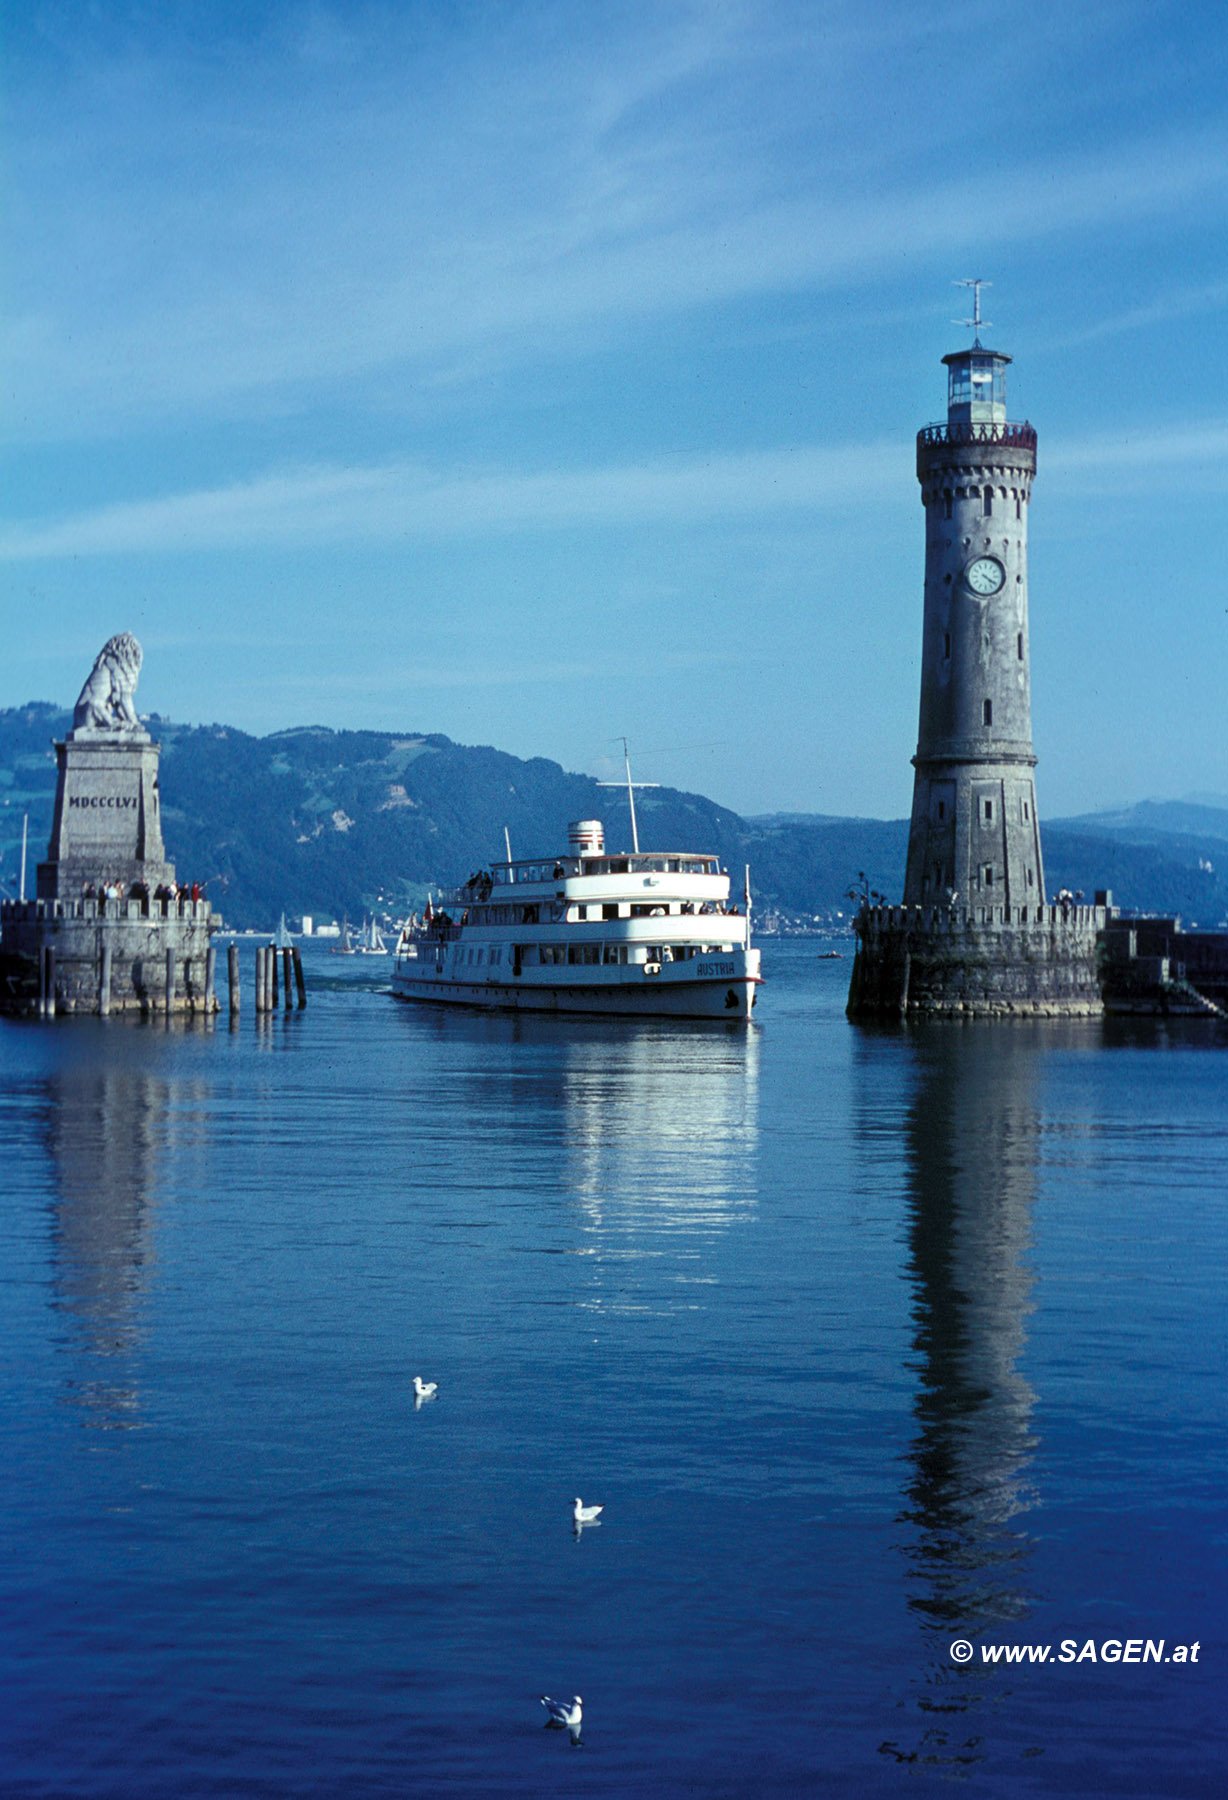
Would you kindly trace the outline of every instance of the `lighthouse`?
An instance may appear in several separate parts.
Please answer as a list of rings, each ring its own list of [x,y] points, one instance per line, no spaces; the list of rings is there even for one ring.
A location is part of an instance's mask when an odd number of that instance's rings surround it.
[[[1003,907],[1034,906],[1045,894],[1036,806],[1029,670],[1027,530],[1037,439],[1032,425],[1008,420],[1006,398],[1008,356],[981,345],[980,282],[976,283],[974,346],[943,357],[948,372],[946,421],[924,427],[917,437],[917,471],[925,514],[925,581],[919,729],[904,899],[910,905],[973,903]]]
[[[1106,921],[1105,907],[1046,902],[1032,743],[1027,543],[1038,434],[1030,423],[1010,420],[1007,403],[1009,355],[984,345],[979,279],[963,284],[973,289],[972,345],[942,357],[947,373],[946,419],[923,426],[917,435],[917,470],[925,519],[925,575],[918,732],[903,904],[863,903],[855,924],[858,941],[848,1003],[849,1015],[1094,1015],[1102,1010],[1096,947]]]

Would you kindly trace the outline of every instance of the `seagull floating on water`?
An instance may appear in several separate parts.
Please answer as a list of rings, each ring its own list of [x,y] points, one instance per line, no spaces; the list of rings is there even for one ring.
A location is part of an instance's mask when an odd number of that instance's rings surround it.
[[[573,1520],[577,1526],[595,1523],[604,1509],[604,1505],[595,1505],[585,1506],[580,1498],[576,1496],[573,1506]]]
[[[432,1398],[436,1395],[438,1388],[438,1382],[424,1382],[420,1376],[415,1375],[413,1379],[413,1388],[416,1401]]]
[[[548,1723],[562,1727],[567,1727],[574,1732],[578,1731],[582,1720],[582,1700],[578,1694],[570,1701],[562,1701],[543,1695],[540,1702],[547,1710],[549,1716]]]

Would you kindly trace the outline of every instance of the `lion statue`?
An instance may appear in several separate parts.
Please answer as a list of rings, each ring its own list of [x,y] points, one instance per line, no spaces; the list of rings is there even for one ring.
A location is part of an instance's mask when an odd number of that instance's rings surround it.
[[[73,727],[124,731],[141,729],[133,704],[133,698],[143,658],[139,642],[130,633],[124,632],[111,637],[99,653],[74,708]]]

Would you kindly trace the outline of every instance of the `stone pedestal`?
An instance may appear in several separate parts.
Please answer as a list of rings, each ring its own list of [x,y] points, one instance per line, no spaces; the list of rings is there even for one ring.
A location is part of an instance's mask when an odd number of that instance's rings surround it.
[[[120,883],[126,891],[143,882],[151,892],[174,883],[174,868],[167,860],[161,831],[158,771],[160,748],[145,731],[114,732],[80,727],[56,745],[58,768],[57,796],[47,860],[37,869],[37,897],[48,900],[82,898],[88,890]]]

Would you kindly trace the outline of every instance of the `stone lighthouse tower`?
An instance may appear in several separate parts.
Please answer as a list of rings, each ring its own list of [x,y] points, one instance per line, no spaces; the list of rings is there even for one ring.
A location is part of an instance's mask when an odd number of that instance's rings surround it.
[[[1006,907],[1033,906],[1045,896],[1033,777],[1027,601],[1027,525],[1037,441],[1033,427],[1006,419],[1006,370],[1012,358],[981,346],[978,283],[975,345],[942,358],[948,370],[947,420],[924,428],[918,436],[917,467],[926,519],[926,561],[919,734],[904,903],[932,906],[957,900]]]
[[[916,463],[926,521],[925,586],[918,741],[903,906],[864,904],[857,920],[859,943],[849,1000],[849,1013],[1087,1013],[1101,1010],[1095,943],[1106,919],[1102,908],[1047,904],[1035,793],[1030,697],[1027,533],[1038,436],[1031,425],[1007,417],[1006,374],[1012,358],[981,344],[980,280],[974,289],[973,345],[943,357],[948,375],[946,420],[920,429]]]

